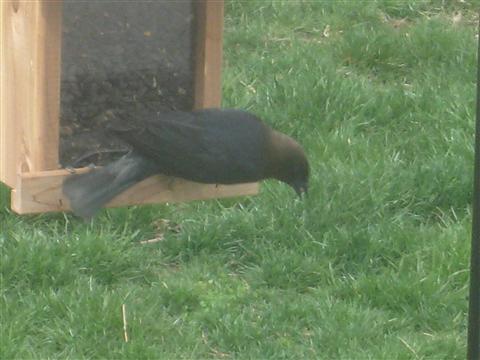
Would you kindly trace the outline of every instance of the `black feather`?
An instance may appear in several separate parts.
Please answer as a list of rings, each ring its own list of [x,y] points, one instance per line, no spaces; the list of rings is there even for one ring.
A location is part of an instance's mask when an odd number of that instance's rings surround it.
[[[112,126],[109,128],[136,150],[154,161],[165,175],[170,175],[204,183],[214,183],[229,184],[259,181],[264,174],[261,170],[265,167],[264,151],[266,134],[267,130],[264,124],[252,114],[236,110],[223,110],[211,109],[193,112],[153,112],[149,114],[142,114],[146,119],[136,126],[132,122],[136,119],[124,117],[120,130]],[[125,122],[133,125],[125,128]]]

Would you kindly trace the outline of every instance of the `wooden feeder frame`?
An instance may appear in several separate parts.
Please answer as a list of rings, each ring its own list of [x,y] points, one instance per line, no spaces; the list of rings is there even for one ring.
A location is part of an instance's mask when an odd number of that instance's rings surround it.
[[[0,181],[11,188],[11,209],[20,214],[70,210],[68,201],[62,193],[63,181],[71,172],[59,168],[59,134],[62,10],[62,1],[37,0],[33,1],[8,0],[0,2]],[[194,82],[194,108],[219,107],[221,102],[221,74],[223,19],[223,0],[196,0],[197,33]],[[166,202],[173,202],[256,194],[258,190],[258,184],[223,185],[203,184],[157,175],[137,184],[111,201],[107,206],[116,206]],[[84,168],[75,170],[79,173],[89,171]]]

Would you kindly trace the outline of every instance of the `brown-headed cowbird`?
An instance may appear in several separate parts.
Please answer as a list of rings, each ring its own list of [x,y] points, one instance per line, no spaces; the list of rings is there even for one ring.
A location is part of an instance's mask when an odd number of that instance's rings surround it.
[[[159,174],[177,177],[202,183],[221,184],[235,184],[260,181],[272,177],[288,184],[300,195],[307,192],[308,187],[309,165],[302,147],[290,137],[270,128],[256,116],[245,111],[224,109],[206,109],[190,112],[176,111],[160,112],[154,111],[132,115],[118,115],[122,122],[118,126],[114,120],[109,127],[112,132],[131,146],[131,152],[104,167],[94,169],[87,173],[70,175],[64,182],[63,191],[69,200],[74,213],[85,218],[90,218],[111,199],[133,185],[152,175]],[[136,117],[134,122],[130,117]]]

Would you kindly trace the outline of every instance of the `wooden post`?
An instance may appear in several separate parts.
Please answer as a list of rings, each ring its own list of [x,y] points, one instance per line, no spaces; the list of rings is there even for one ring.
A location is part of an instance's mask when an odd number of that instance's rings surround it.
[[[0,125],[0,180],[14,188],[18,173],[55,169],[58,167],[60,72],[60,54],[62,1],[37,0],[35,1],[1,1],[1,44]]]
[[[220,107],[221,103],[221,76],[223,45],[223,33],[224,9],[223,0],[198,0],[196,6],[197,6],[196,13],[197,34],[195,64],[194,107],[197,108]]]
[[[14,64],[13,37],[13,18],[15,13],[18,9],[11,1],[0,2],[0,180],[11,187],[15,186],[17,167],[19,156],[19,138],[20,128],[15,120],[14,92],[9,88],[14,82],[13,62]]]

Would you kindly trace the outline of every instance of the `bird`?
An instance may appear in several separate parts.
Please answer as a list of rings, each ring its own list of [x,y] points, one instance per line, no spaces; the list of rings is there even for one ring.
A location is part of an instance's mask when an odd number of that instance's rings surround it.
[[[309,164],[305,151],[299,143],[291,137],[272,128],[254,114],[245,110],[233,109],[211,108],[191,111],[143,109],[139,111],[118,112],[107,126],[107,130],[129,145],[130,151],[118,159],[102,167],[96,167],[83,174],[72,174],[63,181],[62,192],[68,198],[72,212],[85,219],[90,219],[113,198],[137,183],[153,175],[161,174],[207,184],[236,184],[256,182],[268,179],[275,179],[287,184],[301,197],[308,192]]]

